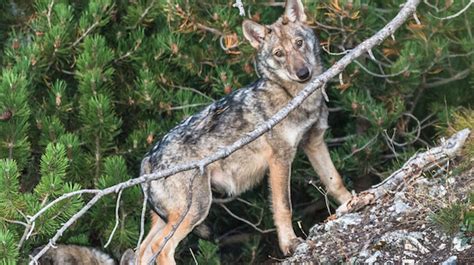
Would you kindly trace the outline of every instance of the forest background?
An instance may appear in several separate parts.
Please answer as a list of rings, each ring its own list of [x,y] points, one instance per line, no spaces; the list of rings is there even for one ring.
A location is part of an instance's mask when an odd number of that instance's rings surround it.
[[[243,38],[241,24],[245,17],[261,23],[272,23],[283,11],[284,1],[243,0],[246,16],[241,16],[233,1],[139,0],[7,0],[0,3],[0,171],[0,263],[13,264],[24,261],[32,249],[46,243],[64,221],[80,209],[87,197],[68,200],[54,207],[40,218],[27,241],[24,234],[26,220],[43,206],[64,193],[83,188],[103,188],[138,176],[140,160],[153,144],[180,121],[217,99],[256,80],[255,51]],[[429,0],[421,4],[415,16],[381,45],[352,64],[326,88],[330,99],[330,128],[326,137],[334,161],[350,190],[361,191],[382,180],[419,149],[431,146],[437,137],[473,124],[474,71],[474,9],[467,7],[473,1]],[[192,262],[191,250],[201,264],[260,263],[271,257],[280,257],[268,200],[268,185],[263,184],[223,207],[215,204],[206,222],[213,229],[213,238],[207,242],[191,235],[181,244],[176,255],[179,263],[188,264]],[[321,41],[323,61],[328,67],[366,38],[371,36],[395,15],[404,1],[360,0],[327,0],[323,1],[303,1],[310,24]],[[292,173],[292,196],[295,228],[301,236],[315,223],[323,220],[337,205],[327,197],[308,161],[300,153],[294,163]],[[115,224],[116,195],[105,198],[63,236],[62,243],[104,247]],[[138,186],[123,192],[118,215],[120,225],[106,251],[118,259],[124,250],[135,246],[139,235],[142,195]],[[471,159],[467,159],[459,169],[473,167]],[[467,150],[467,158],[474,154],[474,148],[471,144]],[[253,227],[231,215],[248,220]]]

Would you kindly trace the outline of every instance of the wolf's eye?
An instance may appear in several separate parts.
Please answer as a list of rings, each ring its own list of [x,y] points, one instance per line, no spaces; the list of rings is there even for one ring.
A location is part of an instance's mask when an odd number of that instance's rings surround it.
[[[274,53],[275,56],[278,57],[282,57],[283,55],[283,54],[282,50],[276,50]]]
[[[302,47],[303,43],[303,40],[302,39],[298,39],[296,42],[297,47]]]

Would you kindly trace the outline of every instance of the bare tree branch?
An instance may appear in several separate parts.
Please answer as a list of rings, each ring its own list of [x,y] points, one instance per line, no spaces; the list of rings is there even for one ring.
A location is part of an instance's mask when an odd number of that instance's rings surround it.
[[[367,205],[371,204],[378,199],[387,193],[395,190],[399,185],[404,183],[409,178],[414,178],[421,175],[423,172],[428,171],[445,163],[456,156],[461,150],[470,133],[470,129],[463,129],[452,136],[448,140],[442,141],[441,145],[425,152],[416,154],[409,159],[400,169],[396,171],[390,176],[380,183],[368,190],[360,193],[349,201],[339,207],[336,212],[338,216],[340,216],[346,213],[356,211]]]
[[[163,171],[146,174],[134,179],[129,180],[99,191],[96,194],[83,208],[75,214],[66,222],[63,225],[51,239],[49,243],[30,261],[30,265],[35,264],[42,255],[51,248],[68,228],[83,215],[101,198],[111,193],[118,192],[123,189],[131,187],[141,183],[168,177],[177,173],[197,168],[203,173],[204,167],[218,160],[223,159],[259,137],[270,130],[277,124],[283,120],[288,114],[299,106],[304,100],[318,89],[324,84],[340,73],[352,62],[357,58],[375,46],[380,44],[385,39],[393,34],[413,13],[421,0],[408,0],[394,19],[373,36],[363,42],[353,49],[330,68],[310,82],[306,87],[283,108],[268,120],[232,144],[221,148],[214,153],[200,160],[180,164],[172,168]]]

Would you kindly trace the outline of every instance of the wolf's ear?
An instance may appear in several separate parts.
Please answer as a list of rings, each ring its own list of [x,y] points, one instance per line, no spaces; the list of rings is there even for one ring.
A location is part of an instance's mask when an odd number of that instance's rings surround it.
[[[301,22],[306,22],[307,17],[306,16],[304,12],[304,8],[302,3],[301,0],[287,0],[286,4],[285,13],[286,17],[292,22],[298,21]]]
[[[250,20],[244,20],[243,25],[242,23],[243,29],[243,33],[245,37],[250,43],[254,48],[258,49],[265,36],[265,26],[263,26],[257,23]]]

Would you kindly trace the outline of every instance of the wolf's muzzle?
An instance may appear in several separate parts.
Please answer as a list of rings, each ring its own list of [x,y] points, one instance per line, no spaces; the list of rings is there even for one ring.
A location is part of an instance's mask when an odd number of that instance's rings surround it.
[[[308,68],[306,67],[304,67],[300,69],[296,72],[296,74],[300,81],[301,82],[308,80],[310,76],[310,72]]]

